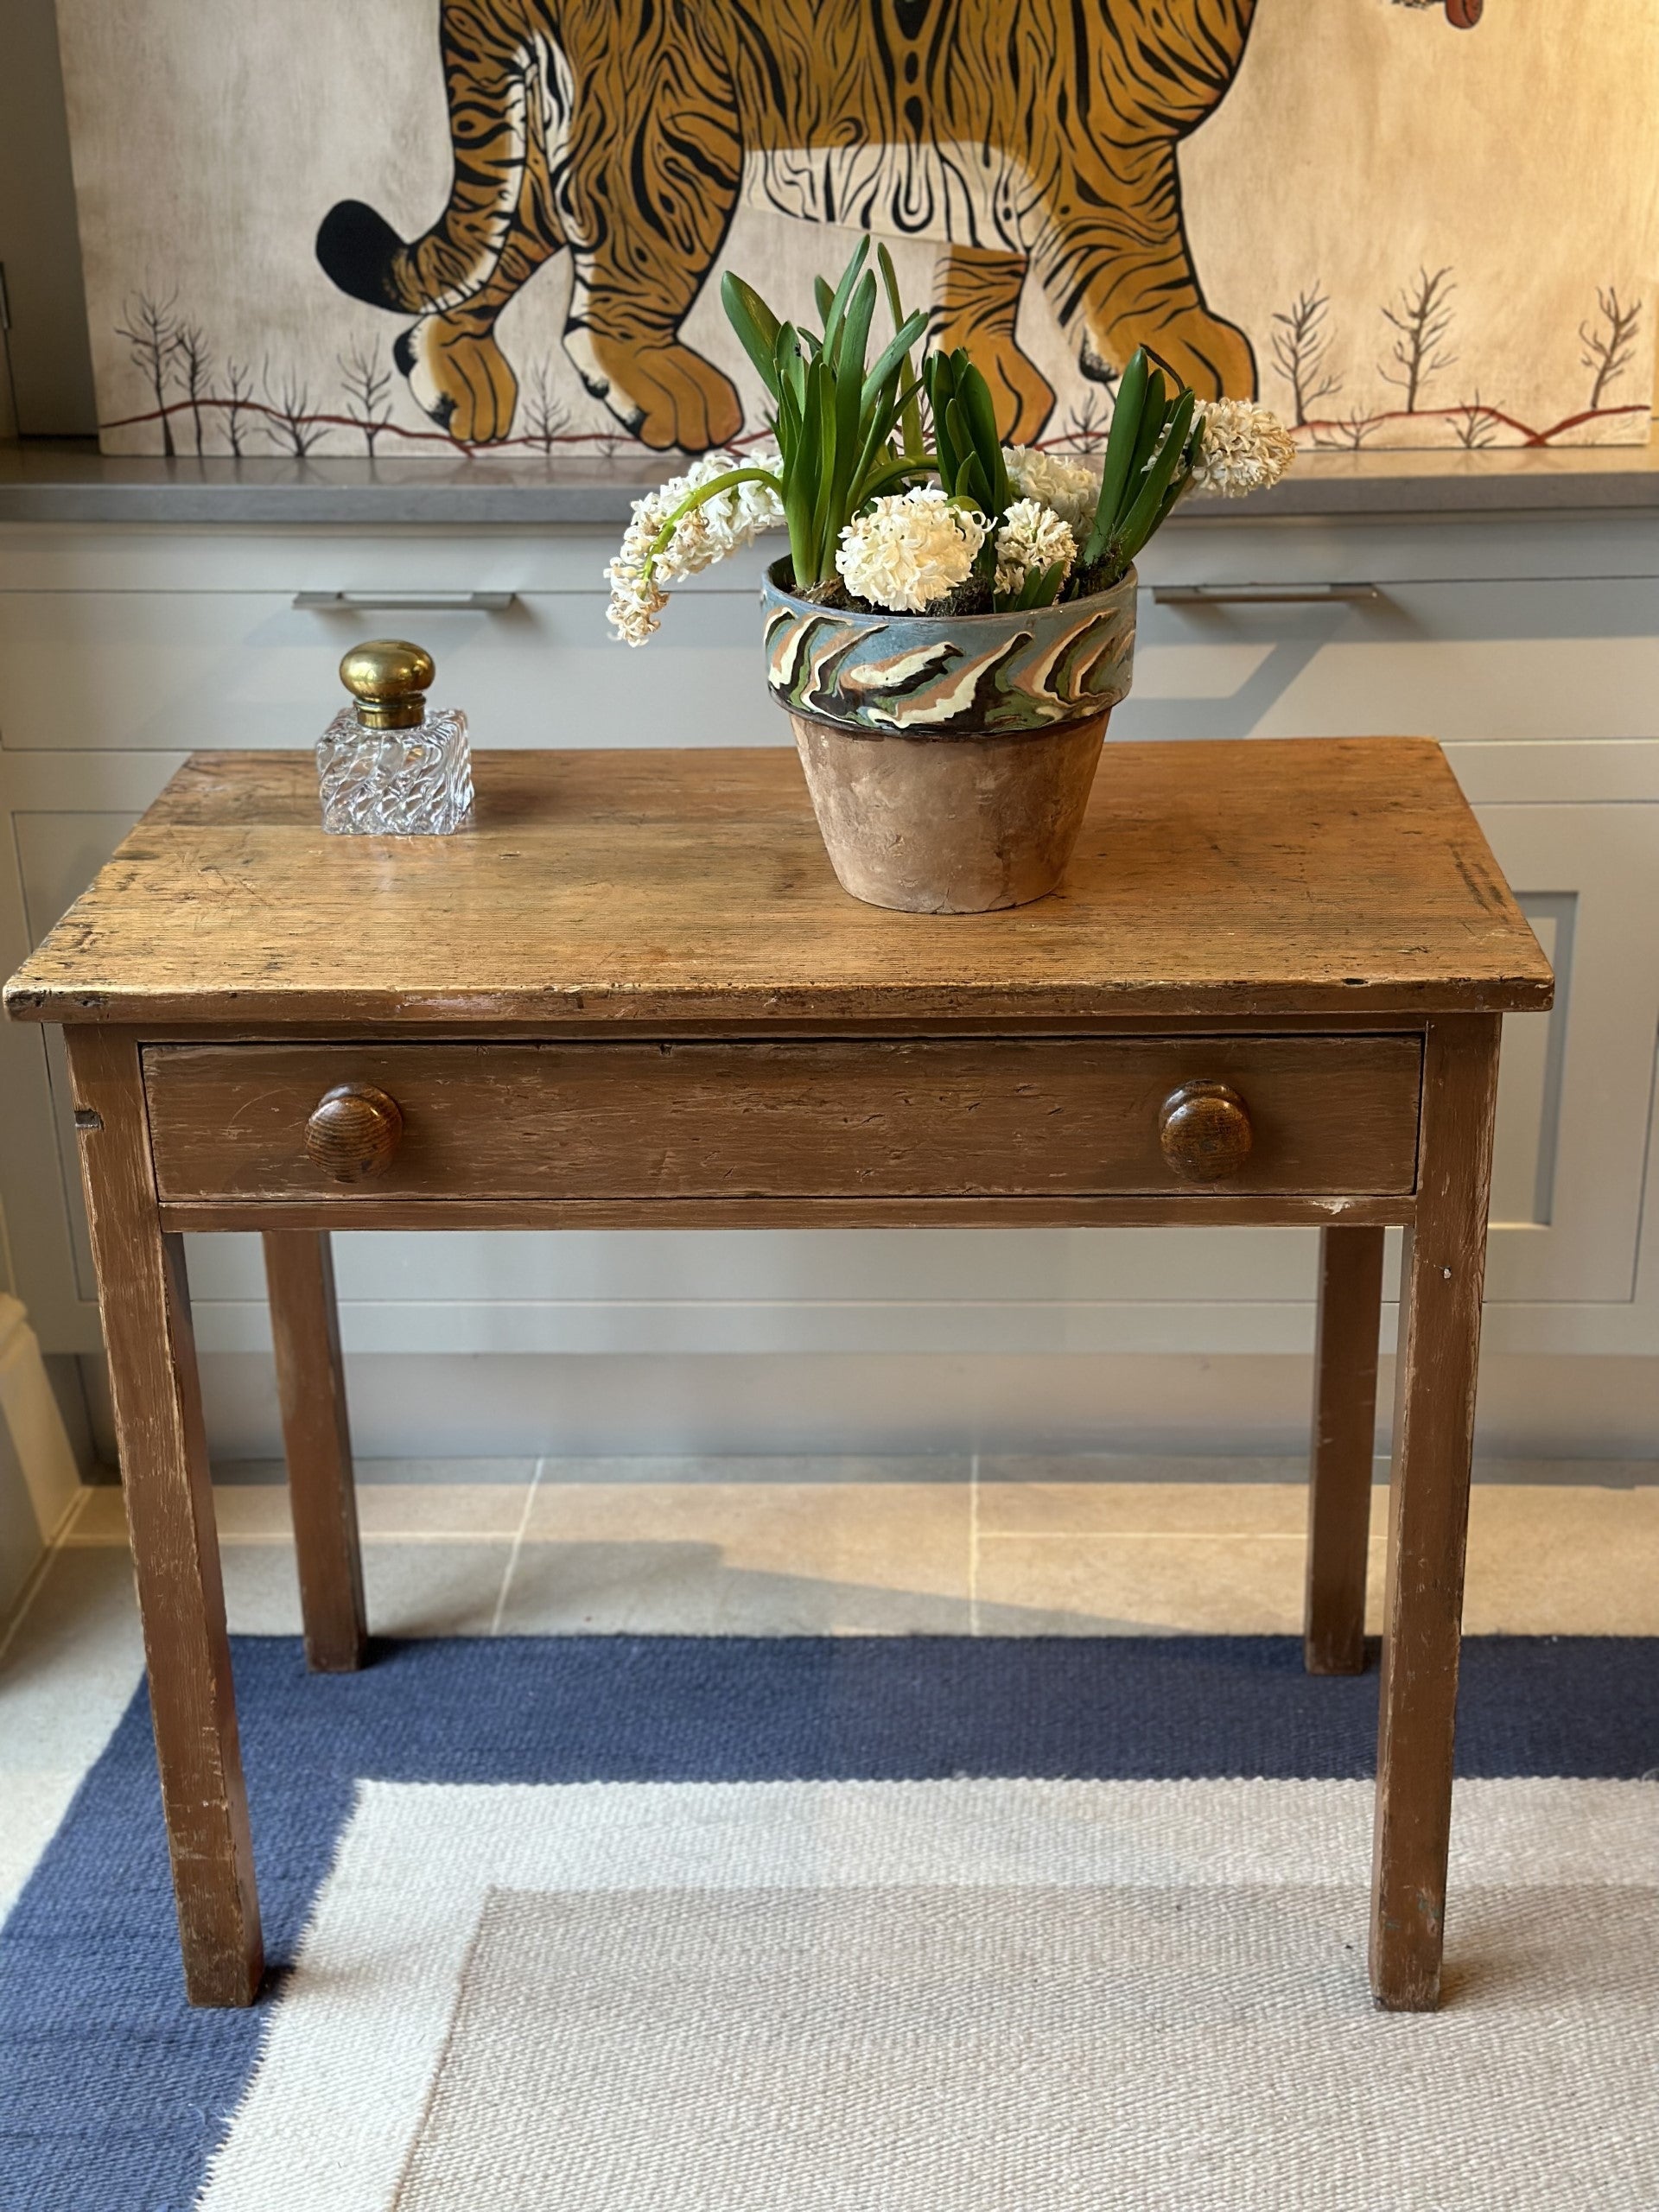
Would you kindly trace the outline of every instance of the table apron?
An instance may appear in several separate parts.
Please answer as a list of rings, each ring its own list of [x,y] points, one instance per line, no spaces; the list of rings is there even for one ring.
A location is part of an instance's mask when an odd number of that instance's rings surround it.
[[[171,1232],[224,1233],[297,1230],[322,1231],[628,1230],[1046,1228],[1408,1225],[1417,1218],[1414,1195],[1313,1197],[1262,1193],[1237,1195],[974,1198],[828,1198],[807,1197],[715,1200],[578,1201],[353,1199],[349,1200],[163,1202],[158,1209],[161,1226]]]

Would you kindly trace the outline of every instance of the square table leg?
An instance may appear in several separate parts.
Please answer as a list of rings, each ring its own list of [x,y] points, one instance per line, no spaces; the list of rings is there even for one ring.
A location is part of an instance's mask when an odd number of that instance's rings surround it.
[[[194,2005],[227,2006],[251,2004],[263,1976],[263,1951],[209,1471],[181,1239],[160,1229],[137,1044],[124,1033],[90,1028],[68,1032],[71,1075],[135,1572],[188,1995]]]
[[[1358,1674],[1364,1665],[1364,1620],[1385,1230],[1379,1225],[1328,1225],[1321,1230],[1319,1286],[1305,1615],[1305,1665],[1312,1674]]]
[[[1495,1015],[1434,1020],[1427,1032],[1416,1221],[1407,1235],[1402,1271],[1381,1694],[1370,1950],[1370,1982],[1377,2005],[1392,2010],[1433,2010],[1440,1994],[1464,1571],[1500,1026]]]
[[[326,1232],[265,1231],[263,1239],[296,1549],[307,1662],[315,1671],[349,1671],[362,1666],[366,1640],[366,1618],[344,1374],[330,1243]]]

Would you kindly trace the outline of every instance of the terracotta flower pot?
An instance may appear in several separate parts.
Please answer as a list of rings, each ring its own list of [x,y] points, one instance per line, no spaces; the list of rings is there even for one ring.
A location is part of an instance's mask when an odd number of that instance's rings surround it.
[[[787,561],[773,564],[762,592],[770,688],[790,715],[819,828],[837,879],[851,895],[879,906],[922,912],[976,912],[1027,903],[1057,887],[1077,842],[1111,709],[1130,690],[1137,582],[1133,570],[1107,594],[1027,613],[957,617],[859,613],[822,607],[792,592]]]

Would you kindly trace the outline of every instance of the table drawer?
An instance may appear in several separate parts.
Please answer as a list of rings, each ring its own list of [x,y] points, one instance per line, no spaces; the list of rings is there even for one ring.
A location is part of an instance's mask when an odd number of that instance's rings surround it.
[[[1414,1188],[1421,1065],[1416,1036],[970,1039],[942,1039],[155,1046],[144,1052],[145,1079],[159,1191],[165,1200],[582,1199],[984,1197],[1217,1190],[1355,1195],[1405,1193]],[[1217,1084],[1232,1147],[1203,1144]],[[353,1100],[313,1122],[321,1102],[342,1086]],[[1181,1092],[1198,1104],[1170,1121],[1170,1103]]]

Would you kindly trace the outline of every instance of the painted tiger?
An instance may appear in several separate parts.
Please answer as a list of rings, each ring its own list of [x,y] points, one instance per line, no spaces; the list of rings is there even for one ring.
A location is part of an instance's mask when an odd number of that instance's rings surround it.
[[[700,451],[736,435],[743,414],[734,385],[678,336],[743,196],[817,222],[941,241],[935,328],[942,346],[970,343],[991,379],[1005,435],[1029,442],[1046,422],[1055,394],[1014,339],[1022,286],[1034,273],[1090,377],[1105,380],[1144,342],[1205,396],[1253,396],[1256,370],[1248,339],[1206,308],[1184,234],[1176,148],[1226,94],[1245,51],[1257,0],[442,0],[440,28],[454,167],[449,201],[426,235],[408,245],[364,202],[342,200],[322,220],[315,246],[323,270],[349,296],[418,319],[397,340],[396,358],[422,408],[461,442],[490,442],[510,435],[518,382],[494,336],[499,315],[543,261],[569,247],[575,278],[563,345],[583,382],[647,447]],[[1483,0],[1402,0],[1472,26]]]

